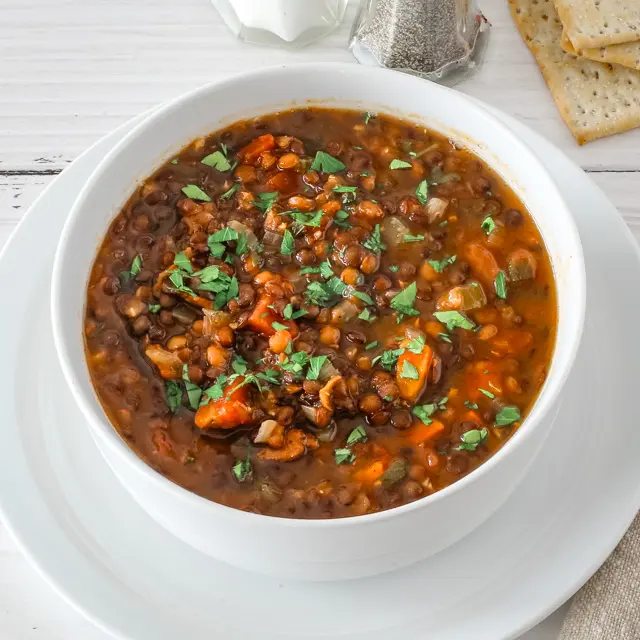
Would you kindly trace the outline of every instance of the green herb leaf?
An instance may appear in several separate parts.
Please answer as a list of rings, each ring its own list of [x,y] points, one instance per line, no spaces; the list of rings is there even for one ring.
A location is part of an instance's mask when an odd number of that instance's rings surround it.
[[[246,459],[242,460],[237,460],[232,469],[234,475],[238,482],[243,483],[252,480],[253,476],[253,470],[250,458],[250,452],[248,449]]]
[[[419,380],[419,373],[416,367],[411,363],[407,360],[404,360],[402,368],[400,372],[400,377],[413,380]]]
[[[379,341],[372,341],[365,346],[365,350],[367,351],[376,348],[378,345],[379,347]]]
[[[186,293],[191,296],[196,297],[196,293],[190,288],[184,285],[184,273],[180,270],[175,270],[170,274],[169,279],[178,291]]]
[[[452,344],[452,340],[451,339],[447,334],[443,333],[439,333],[438,336],[441,339],[446,342],[450,344]]]
[[[320,371],[322,367],[327,359],[327,355],[323,355],[310,358],[309,363],[309,368],[307,372],[306,378],[309,380],[319,380]]]
[[[123,281],[127,281],[132,279],[140,272],[142,265],[142,258],[140,254],[137,254],[133,259],[131,265],[130,270],[121,272],[120,277]]]
[[[461,435],[462,444],[452,449],[456,450],[460,450],[475,451],[481,444],[485,442],[488,436],[488,430],[484,428],[480,430],[474,429],[467,431]]]
[[[225,156],[221,151],[215,151],[202,159],[201,162],[203,164],[214,168],[221,172],[231,170],[231,165],[228,160]]]
[[[461,313],[457,311],[444,311],[440,312],[434,312],[433,315],[437,320],[445,324],[450,332],[457,327],[469,330],[474,328],[475,324],[469,319]]]
[[[294,312],[292,303],[288,303],[283,310],[283,315],[284,319],[289,320],[294,320],[301,317],[307,315],[307,311],[303,309]]]
[[[248,362],[240,355],[236,355],[236,356],[232,362],[232,368],[234,372],[240,375],[244,375],[247,370],[247,366]]]
[[[334,275],[332,267],[329,261],[326,260],[321,263],[320,268],[320,273],[323,278],[327,279],[331,279]]]
[[[224,229],[220,230],[209,236],[208,242],[220,243],[235,240],[237,240],[239,236],[238,232],[236,230],[229,227],[225,227]]]
[[[257,195],[257,199],[254,201],[254,205],[258,208],[265,212],[269,210],[273,204],[277,199],[280,194],[277,192],[264,192]]]
[[[357,317],[362,320],[370,323],[374,321],[376,319],[375,317],[368,308],[365,308]]]
[[[519,409],[514,406],[506,406],[496,415],[495,422],[495,426],[498,427],[507,426],[521,419],[521,415]]]
[[[187,394],[190,406],[193,410],[197,410],[200,405],[200,401],[202,396],[202,389],[197,385],[191,382],[188,373],[188,366],[184,363],[183,368],[182,377]]]
[[[362,424],[353,429],[350,433],[347,438],[346,444],[349,446],[362,442],[366,442],[368,438],[367,432]]]
[[[380,225],[376,224],[373,230],[371,235],[368,239],[363,242],[363,246],[368,249],[375,253],[379,254],[387,248],[381,239],[380,229]]]
[[[174,264],[180,269],[190,274],[194,273],[193,272],[193,268],[191,263],[184,252],[179,252],[181,253],[176,254],[174,260]]]
[[[211,256],[220,259],[223,255],[226,249],[225,245],[221,243],[212,242],[208,242],[208,246]]]
[[[201,188],[193,184],[189,184],[182,188],[182,191],[185,196],[191,199],[196,200],[208,202],[212,201],[211,197],[206,194]]]
[[[405,243],[419,242],[423,240],[424,240],[425,236],[423,235],[413,235],[405,234],[403,238],[402,242]]]
[[[398,159],[392,159],[389,165],[389,168],[393,170],[402,169],[408,169],[412,168],[412,164],[408,162]]]
[[[370,121],[372,119],[376,117],[372,112],[365,112],[363,116],[363,120],[365,125],[367,125]]]
[[[178,158],[175,158],[170,161],[170,162],[173,166],[174,165],[178,164],[179,161]]]
[[[464,402],[464,406],[472,410],[476,410],[479,408],[478,404],[474,403],[469,402],[471,401],[465,400]]]
[[[372,365],[374,365],[378,362],[380,362],[380,365],[385,369],[390,371],[397,362],[399,356],[405,352],[404,348],[400,348],[393,350],[386,350],[372,360]]]
[[[155,314],[159,313],[161,309],[161,305],[159,304],[149,304],[148,307],[150,313]]]
[[[344,193],[349,195],[349,199],[355,199],[355,195],[357,191],[357,187],[353,186],[346,186],[340,185],[333,188],[334,193]]]
[[[228,381],[228,377],[225,375],[220,375],[211,386],[205,389],[203,397],[201,400],[201,405],[206,404],[211,400],[215,400],[219,399],[223,396],[224,390],[223,385]]]
[[[182,391],[179,384],[173,380],[165,382],[167,401],[171,413],[175,413],[181,405],[182,399]]]
[[[428,193],[429,189],[427,180],[422,180],[417,187],[415,191],[415,194],[417,198],[422,205],[426,204],[428,200]]]
[[[351,228],[352,225],[347,221],[349,218],[349,213],[341,209],[336,214],[334,218],[334,224],[341,228]]]
[[[479,391],[484,395],[490,399],[494,399],[496,395],[491,392],[482,388],[478,388],[478,392]]]
[[[442,273],[442,272],[447,266],[455,263],[456,259],[456,255],[444,259],[440,261],[434,260],[427,260],[428,264],[438,273]]]
[[[491,216],[489,215],[482,221],[481,226],[484,231],[485,231],[486,235],[490,235],[496,228],[497,226]]]
[[[272,322],[272,327],[277,331],[283,330],[287,330],[290,328],[289,327],[281,323],[277,322]]]
[[[499,271],[495,279],[494,285],[497,296],[502,299],[506,299],[507,295],[506,282],[506,277],[504,271]]]
[[[373,305],[375,304],[372,298],[367,294],[356,290],[352,290],[350,294],[366,303],[366,304]]]
[[[292,255],[294,248],[294,239],[293,235],[289,230],[285,230],[280,250],[282,255]]]
[[[348,448],[339,448],[335,449],[334,453],[336,464],[352,464],[355,459],[355,454]]]
[[[276,370],[268,369],[263,372],[256,373],[256,377],[274,385],[278,385],[280,382],[280,377],[279,379],[280,372]]]
[[[223,193],[220,197],[223,199],[228,199],[232,197],[232,195],[240,189],[240,185],[238,184],[234,184],[230,189]]]
[[[397,265],[392,265],[390,266],[389,267],[389,271],[393,272],[391,273],[395,273],[399,270],[399,266]]]
[[[305,292],[306,301],[310,304],[316,304],[320,306],[328,306],[330,303],[333,296],[331,292],[326,289],[325,285],[319,282],[312,282],[307,285]]]
[[[402,316],[405,315],[413,315],[411,316],[419,315],[419,311],[413,308],[417,293],[417,287],[416,282],[413,282],[400,292],[393,297],[390,302],[390,306]]]
[[[390,489],[404,479],[408,473],[409,469],[409,464],[406,460],[398,458],[393,460],[390,465],[380,478],[381,483],[385,489]]]
[[[235,252],[238,257],[247,253],[248,248],[248,244],[247,233],[244,231],[240,232],[238,239]]]
[[[437,409],[437,405],[432,403],[422,405],[418,405],[413,408],[412,413],[426,425],[430,425],[432,422],[431,417]]]
[[[318,151],[310,168],[315,171],[321,171],[325,173],[337,173],[341,172],[345,169],[345,165],[339,160],[327,153],[322,151]]]
[[[419,335],[414,338],[406,345],[406,349],[412,353],[417,355],[421,354],[426,344],[425,336]]]
[[[308,213],[294,210],[290,210],[279,213],[279,215],[287,215],[291,217],[296,224],[304,226],[315,227],[319,227],[322,219],[323,214],[322,210]]]

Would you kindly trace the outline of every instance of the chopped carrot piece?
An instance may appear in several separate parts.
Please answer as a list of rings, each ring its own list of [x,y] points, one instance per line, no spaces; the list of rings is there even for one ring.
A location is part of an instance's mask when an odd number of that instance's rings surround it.
[[[238,152],[237,155],[242,161],[248,164],[252,164],[257,162],[263,152],[273,149],[275,146],[275,140],[272,134],[266,134],[257,138],[256,138]]]
[[[492,286],[497,275],[500,270],[495,258],[490,250],[479,244],[472,243],[468,245],[465,252],[465,256],[478,278],[487,284]]]
[[[385,472],[387,466],[384,461],[380,460],[379,459],[366,467],[357,471],[353,474],[354,480],[365,485],[373,485],[378,478]]]
[[[285,320],[274,312],[270,307],[274,301],[272,297],[264,296],[258,300],[258,302],[248,320],[248,325],[255,331],[267,337],[274,335],[277,329],[273,327],[273,322],[282,324],[286,326],[292,338],[296,337],[298,333],[297,327],[294,321],[290,320]]]
[[[247,385],[241,386],[245,379],[243,376],[239,376],[226,385],[222,397],[198,408],[195,417],[195,425],[202,429],[231,429],[253,421],[253,412],[248,403],[249,389]]]
[[[426,344],[421,353],[417,354],[407,350],[398,358],[396,380],[402,398],[409,402],[415,402],[424,391],[426,386],[429,372],[433,362],[433,350]],[[400,343],[400,347],[405,347],[410,343],[410,339],[407,338]],[[417,370],[417,379],[409,378],[409,373],[415,374]]]
[[[278,171],[269,177],[266,184],[268,189],[271,191],[277,191],[283,195],[287,195],[296,191],[298,187],[298,178],[296,173],[292,170],[287,170],[283,171]]]
[[[408,440],[414,444],[419,444],[426,441],[434,439],[441,435],[444,431],[445,427],[443,423],[437,420],[433,420],[428,426],[421,421],[416,419],[412,427],[406,432]]]

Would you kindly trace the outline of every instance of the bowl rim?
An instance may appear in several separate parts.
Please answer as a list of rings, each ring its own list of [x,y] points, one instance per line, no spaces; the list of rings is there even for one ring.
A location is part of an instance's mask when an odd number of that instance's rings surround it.
[[[458,91],[393,70],[340,62],[308,62],[271,66],[236,74],[213,81],[181,95],[150,112],[119,140],[96,167],[77,196],[65,222],[56,250],[52,272],[51,307],[54,342],[62,370],[74,398],[88,422],[89,429],[118,457],[162,491],[194,508],[209,510],[213,515],[243,521],[248,525],[261,523],[277,527],[321,528],[325,529],[371,525],[407,515],[461,491],[494,468],[515,448],[525,446],[534,430],[547,415],[560,394],[577,355],[584,327],[586,300],[586,273],[581,240],[572,214],[553,178],[539,158],[514,132],[479,101]],[[319,519],[289,518],[245,511],[216,502],[186,489],[155,470],[130,448],[111,423],[98,398],[93,382],[89,379],[95,397],[92,402],[85,394],[78,381],[89,373],[81,374],[68,349],[63,327],[66,311],[61,303],[63,287],[61,275],[66,263],[65,255],[73,255],[64,250],[73,234],[76,220],[80,217],[86,198],[108,168],[134,139],[153,130],[162,117],[207,94],[221,92],[229,86],[249,84],[253,78],[267,75],[284,76],[296,70],[353,73],[367,76],[370,82],[378,76],[382,87],[386,77],[402,75],[407,82],[448,100],[458,100],[463,107],[488,121],[513,145],[536,166],[537,173],[547,179],[549,190],[558,203],[557,212],[565,219],[569,233],[563,240],[572,247],[574,269],[579,277],[572,281],[572,304],[577,312],[570,348],[565,356],[563,368],[553,370],[553,377],[548,377],[532,408],[514,435],[493,455],[468,474],[439,491],[409,503],[374,513],[339,518]],[[551,361],[556,357],[557,336]],[[332,107],[329,99],[323,106]]]

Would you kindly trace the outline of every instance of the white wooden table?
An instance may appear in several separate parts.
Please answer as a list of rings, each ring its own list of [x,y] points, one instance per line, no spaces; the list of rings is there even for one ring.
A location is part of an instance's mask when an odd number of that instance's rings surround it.
[[[348,26],[318,45],[294,53],[250,46],[235,41],[207,0],[0,0],[0,248],[36,196],[81,152],[108,131],[150,107],[214,79],[261,66],[298,61],[353,61],[346,47]],[[539,73],[510,19],[505,0],[479,0],[493,27],[489,46],[481,72],[458,88],[508,112],[550,139],[586,170],[611,198],[635,234],[640,238],[640,130],[579,148],[562,123]],[[0,640],[40,639],[45,640],[103,640],[107,638],[63,602],[31,569],[0,524]],[[557,638],[566,606],[523,637],[527,640],[551,640]]]

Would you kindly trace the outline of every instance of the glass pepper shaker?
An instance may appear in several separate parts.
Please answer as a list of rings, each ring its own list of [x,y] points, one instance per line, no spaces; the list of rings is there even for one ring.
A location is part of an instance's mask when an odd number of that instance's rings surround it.
[[[255,44],[290,47],[301,47],[325,36],[338,27],[343,19],[348,0],[212,0],[213,4],[229,28],[239,39]]]

